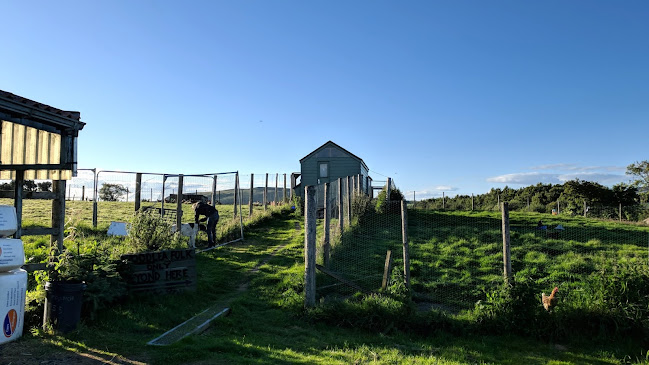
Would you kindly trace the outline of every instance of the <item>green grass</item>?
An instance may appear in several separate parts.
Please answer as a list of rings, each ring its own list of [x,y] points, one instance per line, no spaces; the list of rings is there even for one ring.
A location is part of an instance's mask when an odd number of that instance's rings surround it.
[[[155,364],[263,364],[290,363],[315,364],[382,363],[453,364],[615,364],[645,359],[646,347],[633,341],[591,342],[589,336],[574,336],[570,339],[554,336],[551,327],[547,337],[520,337],[484,328],[480,330],[472,319],[445,317],[432,311],[418,313],[411,303],[389,296],[354,296],[331,307],[323,303],[315,310],[303,310],[304,241],[303,220],[284,211],[246,228],[244,241],[201,254],[197,257],[198,287],[195,293],[130,297],[100,312],[94,320],[85,319],[78,331],[65,336],[53,335],[34,329],[21,341],[32,347],[21,351],[34,354],[43,353],[43,360],[55,353],[87,353],[102,354],[109,359],[114,356]],[[229,316],[218,320],[203,334],[189,337],[169,347],[150,347],[145,343],[210,306],[220,303],[229,305],[233,311]],[[381,272],[386,248],[391,246],[397,233],[387,229],[374,236],[370,227],[355,227],[346,234],[361,240],[363,255],[354,253],[353,239],[336,242],[336,259],[343,259],[346,250],[352,254],[351,264],[370,257],[372,262],[378,260]],[[500,250],[490,229],[473,231],[477,238],[457,237],[459,231],[439,226],[444,242],[449,241],[449,247],[439,247],[420,262],[422,266],[443,254],[452,257],[481,240],[486,243],[479,256],[485,257]],[[548,253],[528,253],[521,257],[543,268],[551,259]],[[544,316],[548,323],[540,327],[555,325],[557,320],[570,319],[557,310],[556,317]],[[489,227],[494,217],[477,215],[475,219]],[[378,223],[394,228],[394,219],[375,217]],[[416,227],[418,221],[410,214],[410,226]],[[5,345],[2,356],[8,355],[12,348]],[[451,258],[445,258],[445,265],[455,265]],[[573,258],[575,268],[583,266],[579,260]],[[296,223],[302,226],[300,231],[295,229]],[[97,232],[97,239],[106,240]],[[412,237],[412,247],[418,239]]]

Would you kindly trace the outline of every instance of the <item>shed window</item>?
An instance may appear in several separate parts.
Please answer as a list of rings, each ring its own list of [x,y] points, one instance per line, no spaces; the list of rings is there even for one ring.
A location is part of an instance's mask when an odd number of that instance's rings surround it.
[[[319,176],[322,178],[327,178],[328,176],[328,163],[320,163],[319,168]]]

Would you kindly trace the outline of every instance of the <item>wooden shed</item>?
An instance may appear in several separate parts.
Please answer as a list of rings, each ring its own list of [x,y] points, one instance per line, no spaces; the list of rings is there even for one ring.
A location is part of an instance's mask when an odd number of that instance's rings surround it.
[[[295,193],[302,197],[304,186],[317,185],[336,182],[338,178],[345,178],[349,176],[360,177],[361,191],[367,193],[371,182],[369,175],[369,169],[362,159],[330,140],[300,160],[301,170],[299,176],[301,176],[301,182],[295,188]]]
[[[65,191],[66,181],[76,175],[77,163],[77,141],[78,133],[86,123],[80,122],[80,112],[65,111],[0,90],[0,129],[2,134],[0,140],[0,180],[15,180],[14,192],[1,192],[0,197],[13,198],[18,220],[18,229],[14,236],[19,239],[22,235],[35,235],[52,234],[52,241],[58,241],[59,247],[62,247],[65,210]],[[52,228],[24,230],[21,227],[23,198],[52,199]],[[35,192],[25,193],[22,188],[25,180],[52,180],[53,192]]]

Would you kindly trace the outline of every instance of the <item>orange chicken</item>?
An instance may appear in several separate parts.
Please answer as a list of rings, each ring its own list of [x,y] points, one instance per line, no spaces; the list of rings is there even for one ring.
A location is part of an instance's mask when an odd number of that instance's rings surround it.
[[[544,308],[548,311],[552,311],[555,306],[556,306],[558,302],[558,297],[557,299],[555,295],[558,290],[558,287],[555,287],[552,292],[550,296],[548,296],[544,293],[542,293],[542,301]]]

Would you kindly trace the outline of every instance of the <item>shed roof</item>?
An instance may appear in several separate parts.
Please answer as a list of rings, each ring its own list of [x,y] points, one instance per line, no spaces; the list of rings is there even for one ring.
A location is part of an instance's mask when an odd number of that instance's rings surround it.
[[[315,154],[319,151],[326,147],[331,146],[335,147],[343,151],[348,154],[352,157],[357,160],[369,171],[369,169],[363,160],[359,157],[350,152],[337,144],[331,141],[328,141],[301,159],[300,158],[300,163],[302,163],[302,161]]]
[[[84,127],[85,123],[80,121],[80,112],[74,111],[66,111],[13,94],[5,91],[0,90],[0,111],[8,114],[15,118],[26,118],[34,122],[41,123],[47,126],[53,127],[68,134],[77,135],[78,131]],[[49,129],[47,128],[38,128],[41,129]]]

